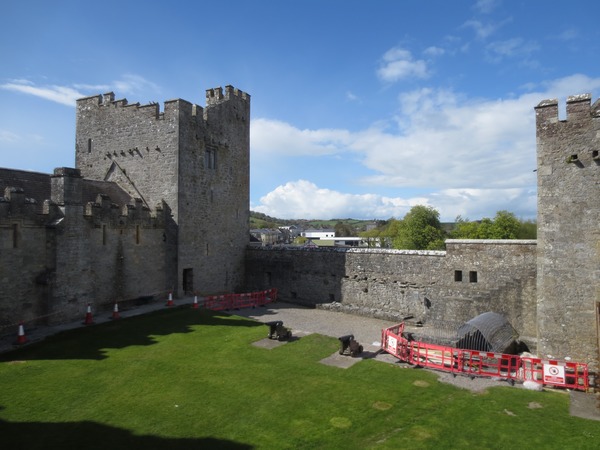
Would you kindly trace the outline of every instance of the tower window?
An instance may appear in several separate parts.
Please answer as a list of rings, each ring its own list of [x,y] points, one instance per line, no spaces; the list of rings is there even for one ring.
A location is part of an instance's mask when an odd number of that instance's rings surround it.
[[[461,282],[462,280],[462,271],[460,270],[455,270],[454,275],[454,281],[457,282]]]
[[[205,153],[205,165],[206,169],[212,169],[212,170],[216,169],[216,149],[207,147]]]
[[[92,140],[93,139],[89,138],[87,144],[87,149],[88,153],[91,153],[92,149]]]
[[[12,234],[13,248],[18,248],[19,246],[19,225],[17,224],[13,224],[12,229],[13,233]]]
[[[478,276],[476,271],[470,271],[469,274],[469,282],[476,283],[478,280]]]

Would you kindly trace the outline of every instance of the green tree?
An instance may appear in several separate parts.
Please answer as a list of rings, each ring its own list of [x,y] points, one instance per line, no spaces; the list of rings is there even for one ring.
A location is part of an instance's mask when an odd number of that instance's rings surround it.
[[[537,226],[535,222],[530,221],[526,222],[522,222],[512,213],[505,210],[502,210],[497,212],[493,220],[488,218],[484,218],[480,221],[470,221],[459,216],[457,217],[455,227],[451,234],[452,238],[459,239],[535,239],[537,234]]]
[[[441,226],[439,218],[439,212],[433,208],[428,206],[418,205],[413,207],[397,225],[397,231],[393,236],[393,242],[394,248],[403,249],[426,249],[430,250],[443,249],[445,234]]]
[[[471,221],[467,218],[463,219],[461,216],[458,216],[455,221],[456,223],[454,228],[451,233],[451,237],[454,239],[475,239],[476,237],[479,224],[476,222]]]
[[[514,214],[504,210],[502,210],[497,212],[494,218],[492,228],[492,239],[516,239],[520,228],[520,223]]]
[[[356,232],[352,226],[346,223],[342,222],[337,222],[334,228],[336,237],[347,237],[356,236]]]
[[[537,239],[537,222],[533,220],[527,220],[522,222],[521,220],[519,230],[517,234],[517,239]]]

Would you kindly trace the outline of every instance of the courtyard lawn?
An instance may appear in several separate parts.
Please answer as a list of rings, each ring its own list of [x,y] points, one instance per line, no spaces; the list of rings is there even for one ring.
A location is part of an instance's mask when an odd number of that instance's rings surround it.
[[[251,345],[267,336],[267,326],[239,317],[188,308],[177,308],[62,333],[47,340],[0,356],[0,436],[2,448],[45,449],[137,449],[248,448],[271,449],[462,448],[507,448],[516,449],[599,448],[600,423],[569,416],[569,396],[564,393],[527,391],[506,386],[475,393],[438,382],[435,373],[365,359],[347,370],[325,365],[318,362],[338,350],[338,339],[312,334],[270,350]]]

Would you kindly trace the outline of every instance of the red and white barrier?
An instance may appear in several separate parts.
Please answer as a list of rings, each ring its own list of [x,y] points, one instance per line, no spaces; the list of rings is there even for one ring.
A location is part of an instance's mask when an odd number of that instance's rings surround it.
[[[236,309],[261,306],[275,301],[277,297],[277,288],[273,288],[268,290],[254,292],[250,293],[232,294],[228,294],[216,296],[207,296],[204,303],[205,308],[216,311]]]
[[[199,305],[198,302],[198,298],[196,294],[194,297],[194,300],[192,306],[193,309],[198,309]]]
[[[586,391],[589,387],[589,376],[587,364],[563,361],[545,360],[514,355],[463,349],[432,344],[414,340],[408,340],[403,334],[405,325],[402,323],[382,330],[381,348],[388,353],[405,362],[419,366],[473,377],[478,376],[500,378],[513,383],[517,381],[532,381],[539,384]]]
[[[168,299],[166,305],[167,307],[171,307],[174,306],[173,296],[171,292],[169,292],[168,297]]]

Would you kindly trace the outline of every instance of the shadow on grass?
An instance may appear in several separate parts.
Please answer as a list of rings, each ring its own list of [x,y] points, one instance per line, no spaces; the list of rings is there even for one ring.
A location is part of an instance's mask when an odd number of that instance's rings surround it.
[[[110,450],[127,449],[143,449],[186,450],[199,448],[222,449],[253,449],[250,445],[231,441],[207,437],[194,439],[190,438],[169,438],[147,435],[134,435],[128,430],[88,421],[59,423],[23,422],[8,422],[0,420],[0,435],[2,436],[3,448],[32,450],[39,449],[93,449]]]
[[[234,326],[255,327],[264,325],[254,321],[241,318],[229,318],[227,314],[202,309],[196,310],[189,308],[178,308],[167,310],[161,310],[138,316],[116,320],[111,322],[64,331],[51,336],[44,340],[8,352],[0,355],[0,362],[6,361],[43,359],[47,360],[84,359],[101,360],[107,357],[103,350],[108,348],[119,349],[131,346],[148,346],[157,342],[154,336],[161,336],[179,333],[191,333],[195,325],[216,326]]]

